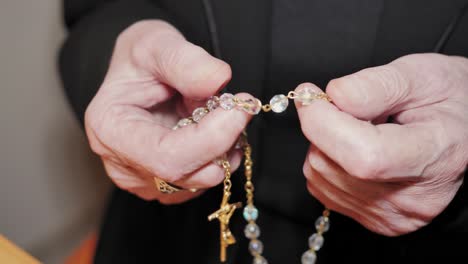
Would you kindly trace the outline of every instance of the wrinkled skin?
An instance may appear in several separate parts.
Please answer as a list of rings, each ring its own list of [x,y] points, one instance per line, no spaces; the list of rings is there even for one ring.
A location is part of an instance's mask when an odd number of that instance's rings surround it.
[[[325,89],[335,104],[319,101],[307,106],[297,105],[303,131],[311,145],[303,168],[309,192],[331,209],[351,217],[372,231],[389,236],[402,235],[416,230],[426,225],[444,210],[454,197],[463,181],[463,172],[466,168],[468,159],[468,59],[459,57],[452,57],[434,54],[418,54],[402,57],[387,65],[368,69],[331,81]],[[307,83],[300,86],[310,86],[319,91],[318,87]],[[385,123],[390,116],[392,123]]]
[[[446,208],[461,186],[468,159],[468,59],[432,54],[418,54],[403,57],[387,65],[368,69],[331,81],[325,89],[334,102],[318,101],[306,106],[296,103],[303,132],[312,144],[303,165],[309,192],[331,209],[354,219],[372,231],[385,235],[394,236],[409,233],[426,225]],[[227,151],[234,172],[240,165],[241,153],[232,147],[252,116],[242,111],[226,111],[218,108],[196,124],[175,131],[171,129],[179,119],[189,116],[194,108],[203,104],[209,96],[216,94],[231,79],[231,70],[228,64],[211,56],[201,48],[190,43],[171,25],[155,19],[136,23],[121,33],[117,41],[109,69],[102,85],[86,111],[85,126],[91,147],[102,159],[108,175],[117,186],[147,200],[157,200],[165,204],[181,203],[199,195],[206,189],[219,184],[223,179],[223,170],[212,161]],[[161,194],[154,186],[154,177],[185,188],[198,188],[199,193],[181,192],[170,195]],[[306,85],[320,91],[318,87],[305,82],[298,89]],[[248,98],[249,94],[239,94],[240,97]]]

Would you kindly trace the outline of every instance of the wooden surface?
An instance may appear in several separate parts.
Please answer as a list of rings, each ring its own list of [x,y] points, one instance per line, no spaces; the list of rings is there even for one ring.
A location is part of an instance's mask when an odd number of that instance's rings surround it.
[[[0,234],[0,263],[4,264],[40,264],[40,262],[21,249],[10,241]]]
[[[97,240],[97,235],[93,233],[87,237],[65,262],[65,264],[89,264],[93,263],[93,261]]]
[[[42,264],[38,260],[33,257],[20,248],[0,234],[0,264]],[[89,235],[75,251],[68,258],[64,263],[67,264],[91,264],[93,261],[94,253],[97,241],[97,237],[94,233]]]

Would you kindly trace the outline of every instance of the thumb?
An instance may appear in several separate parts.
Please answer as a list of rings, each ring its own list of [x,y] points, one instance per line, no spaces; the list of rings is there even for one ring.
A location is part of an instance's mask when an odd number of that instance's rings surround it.
[[[130,58],[124,58],[125,61],[130,62],[133,71],[139,74],[152,79],[158,83],[168,86],[175,89],[185,97],[196,99],[204,99],[216,93],[231,79],[231,68],[227,63],[212,56],[202,48],[187,41],[180,32],[171,25],[165,22],[157,20],[151,20],[138,23],[132,26],[123,33],[119,39],[123,44],[130,43],[130,52],[126,52]],[[117,43],[116,50],[120,47]],[[128,71],[128,67],[124,67]]]
[[[416,54],[403,57],[392,62],[386,65],[365,69],[353,74],[333,80],[328,85],[326,90],[336,106],[343,111],[363,120],[373,120],[377,118],[386,117],[402,111],[434,103],[444,99],[448,91],[444,88],[447,86],[442,84],[442,80],[447,80],[445,75],[447,71],[443,66],[447,64],[447,56],[432,54]]]

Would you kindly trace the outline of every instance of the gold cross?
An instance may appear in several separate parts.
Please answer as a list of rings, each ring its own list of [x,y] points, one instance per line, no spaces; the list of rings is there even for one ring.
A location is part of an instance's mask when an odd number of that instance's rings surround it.
[[[229,223],[234,211],[242,206],[242,203],[229,204],[229,200],[230,194],[225,192],[223,198],[220,208],[212,214],[208,216],[208,220],[211,221],[218,218],[220,225],[220,256],[221,262],[226,262],[226,252],[228,246],[236,243],[236,240],[229,228]]]

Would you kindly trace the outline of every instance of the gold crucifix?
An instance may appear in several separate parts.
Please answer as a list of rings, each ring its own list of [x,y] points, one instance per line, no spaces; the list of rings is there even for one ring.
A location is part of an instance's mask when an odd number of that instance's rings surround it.
[[[220,225],[220,256],[221,262],[226,262],[226,255],[227,247],[232,244],[236,243],[236,240],[229,228],[229,223],[234,211],[242,206],[242,203],[239,202],[234,204],[230,204],[229,201],[230,193],[225,191],[221,205],[219,209],[207,217],[209,221],[211,221],[218,218]]]

